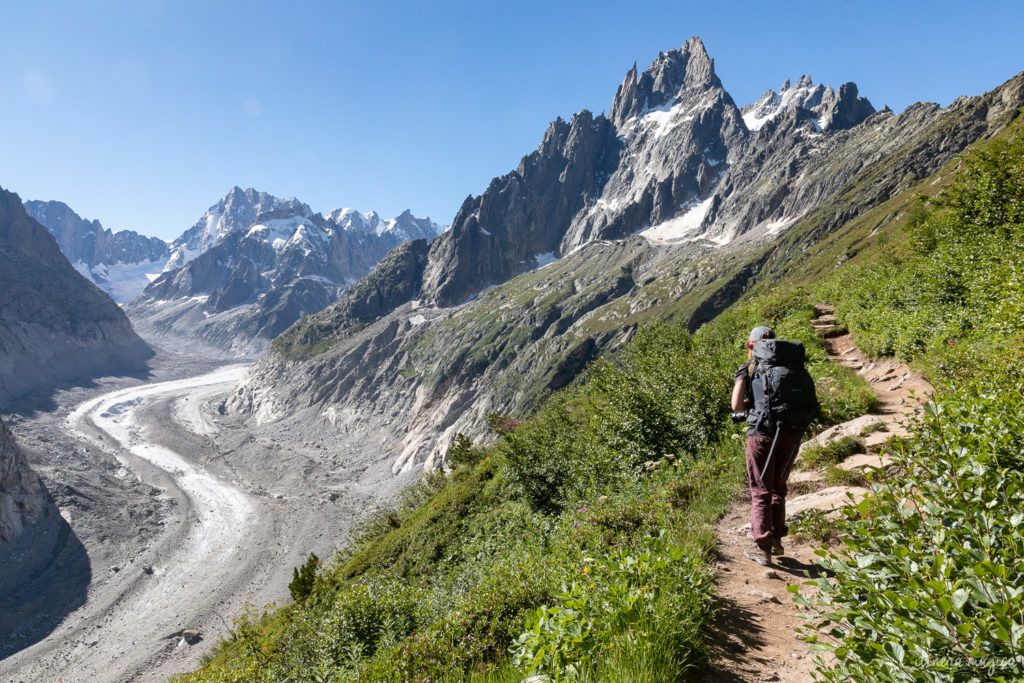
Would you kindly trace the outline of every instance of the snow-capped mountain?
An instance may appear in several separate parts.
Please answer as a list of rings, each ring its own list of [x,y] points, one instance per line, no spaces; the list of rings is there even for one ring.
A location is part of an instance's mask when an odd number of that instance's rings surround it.
[[[26,212],[18,196],[0,188],[0,408],[6,408],[13,401],[29,394],[41,397],[52,388],[109,374],[138,371],[153,353],[136,334],[123,311],[111,298],[73,268],[52,234]]]
[[[279,209],[289,210],[294,212],[311,213],[309,207],[294,198],[280,199],[271,195],[248,188],[244,190],[236,186],[216,204],[210,207],[196,223],[170,244],[171,256],[164,269],[170,271],[181,267],[231,234],[248,229],[259,215]]]
[[[793,87],[787,79],[778,93],[769,89],[757,102],[744,106],[741,110],[744,122],[750,131],[757,131],[766,123],[784,112],[802,108],[817,114],[815,125],[819,131],[839,130],[852,127],[874,112],[874,108],[866,98],[858,97],[856,84],[845,83],[838,93],[831,87],[813,83],[811,76],[804,74]]]
[[[663,52],[644,73],[631,68],[616,93],[608,116],[583,112],[551,123],[537,148],[508,173],[493,179],[482,195],[467,197],[449,230],[428,245],[412,241],[393,251],[336,303],[291,327],[238,385],[225,407],[267,422],[307,412],[326,419],[343,431],[355,430],[396,446],[392,472],[439,465],[456,433],[487,439],[489,414],[529,414],[538,395],[567,386],[600,351],[614,348],[643,322],[670,312],[693,330],[722,312],[751,285],[772,278],[791,259],[933,174],[974,141],[1002,133],[1024,106],[1024,72],[984,96],[959,98],[947,108],[920,102],[897,114],[885,108],[877,112],[851,82],[834,91],[804,79],[741,110],[722,87],[701,41],[694,37],[679,49]]]
[[[334,209],[326,215],[326,220],[347,231],[353,231],[373,233],[379,236],[390,234],[401,242],[420,238],[431,240],[441,232],[441,228],[428,218],[415,218],[408,209],[394,219],[383,219],[375,212],[364,214],[350,208]]]
[[[236,188],[209,210],[194,226],[171,245],[176,257],[185,262],[175,268],[175,259],[127,310],[141,332],[159,340],[198,339],[223,353],[247,355],[261,351],[269,341],[303,315],[316,312],[337,299],[347,287],[365,275],[392,248],[414,237],[434,238],[442,229],[427,218],[416,218],[407,210],[394,219],[384,219],[374,212],[365,214],[349,209],[332,210],[326,219],[296,199],[281,200],[266,193]]]
[[[99,220],[85,220],[63,202],[31,200],[24,202],[26,212],[53,234],[63,253],[77,270],[107,292],[115,301],[122,303],[133,299],[163,270],[170,254],[167,242],[155,237],[147,237],[130,230],[114,232],[103,228]]]

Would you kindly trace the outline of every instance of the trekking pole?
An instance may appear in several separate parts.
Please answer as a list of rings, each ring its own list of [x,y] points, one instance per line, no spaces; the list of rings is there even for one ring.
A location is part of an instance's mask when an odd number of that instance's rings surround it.
[[[770,448],[769,453],[764,466],[760,474],[761,481],[764,482],[764,475],[768,470],[774,450],[781,428],[781,422],[777,427]]]
[[[782,472],[784,477],[789,472],[789,468],[791,467],[794,460],[800,449],[800,443],[799,440],[794,447],[792,452],[788,460],[785,468]]]

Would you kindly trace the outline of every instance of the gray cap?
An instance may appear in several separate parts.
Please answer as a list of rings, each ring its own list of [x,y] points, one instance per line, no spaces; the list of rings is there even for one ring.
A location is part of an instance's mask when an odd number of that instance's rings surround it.
[[[771,339],[775,338],[775,333],[771,328],[764,326],[757,326],[750,333],[748,340],[752,342],[760,341],[763,339]]]

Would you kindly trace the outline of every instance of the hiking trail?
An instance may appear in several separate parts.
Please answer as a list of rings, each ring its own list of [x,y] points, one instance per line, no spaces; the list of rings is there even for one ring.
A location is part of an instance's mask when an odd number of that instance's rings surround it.
[[[719,541],[715,566],[717,575],[720,612],[712,627],[712,641],[718,658],[708,666],[708,681],[813,681],[814,655],[794,631],[805,624],[786,587],[806,581],[805,571],[813,577],[820,573],[813,550],[821,545],[816,541],[795,541],[791,535],[783,540],[787,552],[768,566],[760,566],[743,556],[743,550],[750,546],[750,494],[745,492],[716,524]],[[878,411],[832,427],[802,444],[801,451],[812,442],[823,444],[849,435],[863,437],[866,452],[850,456],[836,466],[846,470],[886,467],[892,458],[878,453],[882,445],[894,436],[907,434],[902,424],[935,390],[924,378],[894,358],[871,359],[855,346],[851,333],[836,324],[833,306],[817,305],[812,326],[823,339],[830,360],[853,369],[868,382],[880,400]],[[869,491],[859,486],[828,486],[823,480],[823,470],[802,470],[799,456],[790,475],[786,511],[789,520],[812,508],[830,514],[849,503],[848,492],[858,501]]]

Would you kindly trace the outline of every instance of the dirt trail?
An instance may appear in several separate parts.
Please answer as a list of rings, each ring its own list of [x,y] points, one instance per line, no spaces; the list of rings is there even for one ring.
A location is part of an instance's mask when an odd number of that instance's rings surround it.
[[[817,544],[785,539],[786,555],[776,558],[772,566],[762,567],[743,556],[743,550],[751,545],[749,495],[737,500],[717,525],[719,540],[717,569],[721,607],[712,638],[719,657],[708,680],[718,681],[813,681],[814,655],[794,631],[803,624],[786,586],[805,581],[805,571],[814,576],[818,569],[813,551]],[[870,359],[855,346],[851,334],[836,325],[832,306],[818,306],[813,326],[826,340],[827,351],[832,360],[855,370],[868,381],[879,398],[879,411],[825,431],[813,440],[824,441],[874,430],[864,439],[869,453],[852,456],[839,465],[843,470],[886,465],[886,458],[869,452],[894,435],[906,433],[901,424],[934,390],[925,379],[895,359]],[[787,500],[787,517],[808,509],[832,510],[848,501],[847,491],[859,499],[866,491],[860,487],[825,486],[818,471],[795,471],[790,478],[790,494]]]

